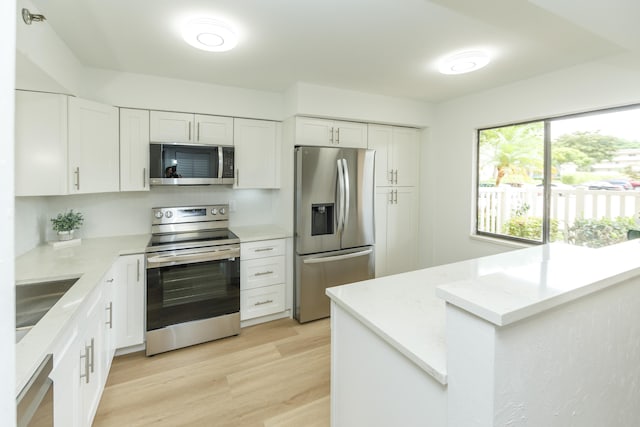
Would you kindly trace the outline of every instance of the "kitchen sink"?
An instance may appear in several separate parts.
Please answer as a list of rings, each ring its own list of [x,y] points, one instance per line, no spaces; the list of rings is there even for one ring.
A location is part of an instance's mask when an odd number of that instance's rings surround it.
[[[79,278],[70,279],[42,282],[16,286],[16,343],[38,322],[73,285]]]

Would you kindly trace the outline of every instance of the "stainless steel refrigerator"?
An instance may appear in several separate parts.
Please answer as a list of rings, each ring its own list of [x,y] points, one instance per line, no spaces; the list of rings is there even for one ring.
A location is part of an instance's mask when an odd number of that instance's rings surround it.
[[[295,150],[295,257],[294,317],[301,323],[330,316],[330,300],[325,294],[325,288],[374,278],[374,163],[375,151],[364,149],[299,146]]]

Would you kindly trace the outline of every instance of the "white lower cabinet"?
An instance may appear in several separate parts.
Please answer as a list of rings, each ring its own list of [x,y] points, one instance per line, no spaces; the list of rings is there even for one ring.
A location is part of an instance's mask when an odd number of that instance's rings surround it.
[[[144,255],[121,256],[82,304],[69,327],[53,348],[54,366],[51,376],[54,382],[54,426],[59,427],[87,427],[91,426],[100,402],[116,348],[143,343],[144,315]]]
[[[415,187],[377,187],[376,192],[375,209],[376,233],[375,256],[375,276],[379,277],[418,269],[418,216],[417,193]]]
[[[116,263],[115,267],[118,273],[118,279],[115,284],[114,308],[115,348],[119,349],[143,344],[144,340],[145,318],[145,273],[144,254],[121,256]]]
[[[285,239],[275,239],[241,244],[241,321],[278,313],[285,311],[285,285],[286,281],[285,274]]]

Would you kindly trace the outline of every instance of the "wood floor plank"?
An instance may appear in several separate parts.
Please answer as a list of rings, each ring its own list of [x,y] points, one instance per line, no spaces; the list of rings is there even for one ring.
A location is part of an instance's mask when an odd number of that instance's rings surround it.
[[[241,335],[159,355],[149,358],[140,353],[118,357],[114,360],[105,390],[94,423],[98,427],[125,426],[137,427],[148,426],[163,426],[278,427],[292,426],[301,420],[313,420],[313,426],[329,426],[330,334],[328,319],[301,325],[289,318],[242,329]]]

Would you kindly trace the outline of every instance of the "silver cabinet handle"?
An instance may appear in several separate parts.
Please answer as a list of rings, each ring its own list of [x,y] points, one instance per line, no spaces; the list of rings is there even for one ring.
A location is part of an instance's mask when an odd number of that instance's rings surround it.
[[[393,195],[394,191],[392,189],[389,193],[389,204],[393,204]]]
[[[255,252],[261,252],[270,251],[274,250],[274,247],[268,247],[264,248],[258,248],[253,251]]]
[[[395,177],[394,180],[394,184],[398,184],[398,170],[396,169],[394,173]]]
[[[114,282],[114,278],[110,278],[112,279],[107,279],[106,282],[108,283],[112,283]]]
[[[140,259],[137,259],[137,267],[136,278],[136,282],[140,282]]]
[[[77,166],[74,172],[75,176],[75,186],[78,191],[80,188],[80,170]]]
[[[85,353],[80,355],[80,360],[84,359],[84,373],[83,375],[81,370],[80,379],[84,378],[86,383],[88,384],[90,380],[90,370],[89,357],[90,347],[85,345]]]
[[[339,144],[340,144],[340,129],[338,126],[336,133],[336,143]]]
[[[394,190],[394,204],[397,204],[398,202],[397,194],[397,190]]]
[[[188,141],[191,141],[192,140],[191,133],[191,122],[189,122],[188,127]]]
[[[270,275],[275,273],[272,271],[266,271],[264,272],[258,272],[253,275],[255,276],[257,276]]]
[[[236,186],[239,186],[239,169],[236,169]]]
[[[261,305],[273,303],[273,300],[267,300],[263,301],[257,302],[253,305],[255,306],[259,306]]]
[[[331,144],[335,143],[334,142],[334,129],[332,126],[330,129],[330,137],[329,139]]]
[[[389,170],[389,176],[388,180],[390,184],[393,184],[393,180],[394,176],[393,173],[393,169]]]
[[[90,369],[91,373],[94,373],[95,363],[95,342],[94,338],[91,339],[90,354]]]
[[[143,188],[147,187],[146,186],[146,168],[143,168]]]
[[[342,255],[312,258],[305,259],[303,262],[305,264],[314,264],[321,263],[338,261],[356,257],[365,256],[371,254],[373,250],[368,248],[367,250],[346,254]]]
[[[199,141],[200,141],[200,123],[199,121],[196,125],[196,140]]]
[[[113,329],[113,321],[112,323],[113,317],[113,302],[111,301],[107,307],[106,308],[106,309],[109,313],[109,319],[105,324],[109,326],[109,329]]]

